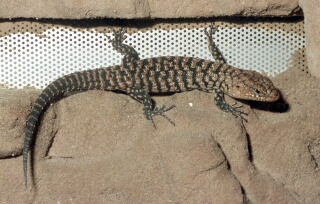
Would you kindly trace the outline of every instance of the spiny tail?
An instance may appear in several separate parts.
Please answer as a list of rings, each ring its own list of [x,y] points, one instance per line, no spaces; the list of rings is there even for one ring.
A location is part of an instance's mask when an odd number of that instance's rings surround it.
[[[33,105],[32,110],[27,120],[25,132],[25,137],[23,153],[23,160],[25,183],[27,189],[28,183],[28,154],[36,128],[39,118],[45,107],[49,104],[51,100],[67,91],[79,90],[100,89],[106,89],[110,84],[106,76],[107,74],[106,69],[98,69],[94,70],[91,70],[73,73],[62,77],[53,82],[44,89],[37,99]]]

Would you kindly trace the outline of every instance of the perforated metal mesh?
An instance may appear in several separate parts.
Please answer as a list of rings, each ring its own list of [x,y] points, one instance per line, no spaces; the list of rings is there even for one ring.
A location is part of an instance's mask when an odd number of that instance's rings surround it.
[[[33,87],[42,89],[55,79],[63,75],[77,71],[110,66],[121,63],[122,56],[114,50],[107,39],[113,36],[109,27],[102,27],[78,28],[54,24],[21,21],[23,22],[12,22],[0,23],[0,83],[2,88],[14,88]],[[254,70],[267,73],[270,77],[284,71],[290,67],[294,67],[306,70],[304,57],[305,39],[303,28],[303,22],[271,22],[249,23],[240,24],[223,22],[214,22],[219,28],[215,35],[215,41],[229,64],[239,68]],[[213,60],[207,46],[207,42],[203,30],[212,23],[205,23],[162,23],[140,29],[129,28],[125,43],[135,47],[140,54],[140,58],[173,55],[197,57]]]

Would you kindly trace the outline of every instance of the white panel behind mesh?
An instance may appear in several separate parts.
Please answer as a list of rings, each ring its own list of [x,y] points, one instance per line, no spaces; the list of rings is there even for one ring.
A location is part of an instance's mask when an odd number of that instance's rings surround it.
[[[104,33],[95,28],[87,29],[80,29],[63,26],[55,26],[44,30],[41,34],[34,32],[29,32],[28,28],[24,28],[23,32],[13,32],[0,38],[0,84],[6,87],[13,88],[22,88],[26,86],[36,87],[41,89],[60,76],[77,71],[96,68],[105,67],[121,63],[122,56],[112,49],[107,37],[113,37],[109,29]],[[272,29],[246,26],[238,27],[226,27],[219,28],[215,35],[215,41],[221,51],[230,65],[244,69],[249,69],[264,72],[271,76],[284,71],[288,68],[290,60],[293,54],[304,48],[305,44],[305,35],[298,32],[289,32],[285,29]],[[146,58],[160,56],[185,56],[198,57],[210,60],[214,60],[213,59],[207,47],[207,41],[203,31],[204,28],[208,28],[208,24],[204,24],[197,27],[173,29],[162,28],[133,31],[127,35],[126,43],[136,48],[140,55],[140,58]]]

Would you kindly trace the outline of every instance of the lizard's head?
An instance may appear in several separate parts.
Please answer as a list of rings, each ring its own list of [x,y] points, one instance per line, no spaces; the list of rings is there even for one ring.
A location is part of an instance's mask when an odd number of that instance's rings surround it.
[[[261,101],[272,102],[278,100],[280,97],[280,93],[274,86],[270,79],[254,71],[246,71],[241,70],[233,72],[232,76],[228,79],[227,86],[226,94],[230,96],[235,98],[248,100]]]

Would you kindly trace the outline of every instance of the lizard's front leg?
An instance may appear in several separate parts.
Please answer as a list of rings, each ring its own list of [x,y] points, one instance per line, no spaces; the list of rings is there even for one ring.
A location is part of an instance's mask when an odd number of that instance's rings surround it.
[[[236,118],[239,117],[243,120],[247,122],[247,119],[244,117],[248,115],[248,114],[240,110],[238,110],[244,106],[235,106],[235,103],[234,105],[230,105],[225,101],[224,97],[224,93],[220,90],[215,90],[215,96],[214,100],[216,105],[223,111],[232,113]]]
[[[145,118],[146,116],[147,120],[151,120],[155,128],[156,128],[156,126],[153,117],[156,115],[160,115],[166,119],[171,123],[174,125],[176,124],[166,115],[165,116],[165,112],[170,110],[176,106],[167,107],[163,106],[161,108],[155,107],[156,108],[152,109],[152,101],[151,97],[147,92],[147,91],[142,88],[136,87],[131,87],[133,88],[128,88],[127,93],[134,99],[144,104],[144,109],[143,107]]]

